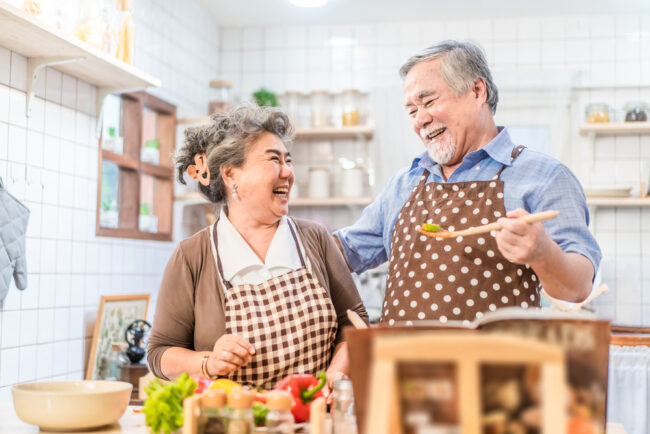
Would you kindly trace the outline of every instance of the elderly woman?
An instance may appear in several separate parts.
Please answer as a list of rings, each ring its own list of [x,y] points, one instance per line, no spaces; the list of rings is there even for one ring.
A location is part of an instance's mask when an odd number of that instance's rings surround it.
[[[342,328],[349,323],[345,312],[350,309],[367,319],[367,315],[345,262],[326,229],[317,223],[287,217],[289,197],[294,180],[291,156],[284,144],[292,140],[293,128],[287,116],[276,109],[245,105],[231,112],[214,116],[209,127],[186,130],[185,144],[176,157],[179,182],[186,172],[198,179],[201,192],[213,203],[224,203],[217,222],[180,243],[170,259],[164,274],[157,302],[154,324],[148,346],[148,361],[154,375],[164,378],[174,378],[184,372],[209,378],[226,377],[239,382],[271,389],[285,375],[293,373],[313,373],[326,368],[329,383],[348,374],[347,348],[342,336]]]

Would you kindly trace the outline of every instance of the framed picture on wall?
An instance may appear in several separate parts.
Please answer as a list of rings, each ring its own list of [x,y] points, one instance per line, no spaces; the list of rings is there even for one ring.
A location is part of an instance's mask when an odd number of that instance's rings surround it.
[[[125,341],[125,331],[129,324],[138,319],[146,319],[149,300],[149,294],[134,294],[130,295],[102,296],[100,303],[98,314],[93,336],[87,368],[86,379],[102,379],[106,378],[107,359],[110,354],[113,343],[121,343]]]

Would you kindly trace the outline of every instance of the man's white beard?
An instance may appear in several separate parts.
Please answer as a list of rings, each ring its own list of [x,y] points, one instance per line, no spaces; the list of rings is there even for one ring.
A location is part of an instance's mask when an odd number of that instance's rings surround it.
[[[425,147],[426,145],[427,152],[431,159],[440,165],[446,165],[453,157],[455,153],[456,149],[456,145],[454,141],[445,143],[426,142]]]

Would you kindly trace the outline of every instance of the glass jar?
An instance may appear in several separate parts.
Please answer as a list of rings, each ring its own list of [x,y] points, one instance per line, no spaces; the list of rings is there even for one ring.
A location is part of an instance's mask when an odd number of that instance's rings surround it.
[[[324,90],[314,90],[311,94],[311,127],[324,127],[330,125],[329,119],[330,115],[330,95]]]
[[[343,104],[342,122],[343,126],[354,126],[359,124],[360,115],[359,104],[359,94],[358,90],[354,89],[347,89],[342,92],[342,106]]]
[[[228,412],[225,406],[227,401],[227,395],[224,390],[216,389],[208,389],[203,392],[201,399],[201,411],[199,419],[199,423],[198,434],[226,434],[228,419]]]
[[[352,384],[350,380],[346,379],[341,379],[334,382],[333,392],[334,398],[333,423],[332,434],[357,434],[357,429]]]
[[[215,89],[214,93],[214,97],[209,103],[208,115],[226,112],[232,109],[233,105],[232,90],[232,82],[225,80],[219,79],[217,80],[212,80],[209,84],[211,88]]]
[[[134,35],[135,29],[135,25],[131,15],[132,1],[134,0],[116,0],[117,18],[117,25],[114,27],[118,30],[117,43],[116,58],[128,64],[133,64]]]
[[[326,198],[330,196],[330,173],[328,167],[311,167],[309,170],[309,197],[316,198]]]
[[[249,391],[242,389],[237,389],[230,392],[227,400],[230,410],[227,430],[227,434],[251,434],[255,432],[254,417],[252,409],[253,396]]]
[[[290,90],[285,92],[283,99],[284,101],[285,112],[289,117],[295,128],[302,127],[301,110],[301,102],[302,96],[300,92],[295,90]]]
[[[269,411],[266,416],[266,426],[268,434],[294,434],[294,418],[291,410],[293,403],[293,398],[289,392],[279,390],[270,392],[267,396],[266,406],[268,407]]]
[[[589,123],[606,123],[610,122],[610,111],[609,106],[605,103],[592,103],[587,106],[585,113],[586,115],[586,121]]]
[[[624,106],[625,116],[625,122],[646,122],[648,119],[648,106],[646,103],[638,101],[632,101],[634,102],[629,102]]]
[[[106,373],[105,380],[120,380],[121,374],[121,369],[122,365],[127,363],[127,359],[124,353],[126,345],[125,343],[112,343],[111,347],[111,351],[109,355],[107,360]]]

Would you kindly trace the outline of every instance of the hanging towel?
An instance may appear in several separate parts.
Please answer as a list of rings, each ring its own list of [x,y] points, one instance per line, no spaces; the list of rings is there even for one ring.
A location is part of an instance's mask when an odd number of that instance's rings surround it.
[[[0,301],[4,300],[8,291],[13,276],[17,288],[23,290],[27,288],[27,272],[25,240],[25,234],[28,222],[29,214],[29,209],[14,197],[5,189],[0,177]]]

